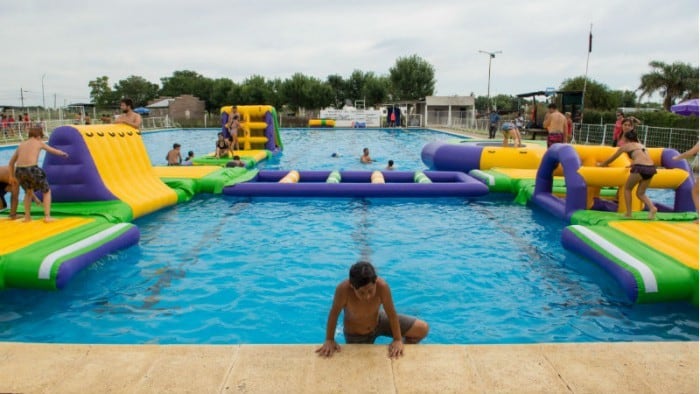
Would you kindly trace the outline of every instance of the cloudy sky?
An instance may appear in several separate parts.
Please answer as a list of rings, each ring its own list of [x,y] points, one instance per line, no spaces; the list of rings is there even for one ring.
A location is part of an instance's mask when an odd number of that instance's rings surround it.
[[[486,95],[489,57],[478,50],[502,51],[492,62],[491,94],[515,94],[559,86],[563,80],[585,73],[589,28],[593,25],[593,51],[590,56],[589,77],[614,89],[636,89],[651,60],[686,62],[698,66],[698,0],[532,0],[450,1],[434,0],[372,1],[368,0],[338,1],[305,0],[289,1],[187,1],[160,0],[84,1],[25,0],[3,2],[0,14],[0,34],[3,44],[0,66],[0,105],[20,105],[20,90],[24,90],[25,105],[41,105],[44,96],[48,107],[68,103],[89,101],[88,81],[105,74],[112,84],[131,75],[139,75],[155,83],[177,70],[194,70],[209,78],[227,77],[239,83],[252,75],[285,79],[297,72],[323,79],[332,73],[347,77],[356,69],[385,76],[398,58],[417,54],[435,67],[437,95]]]

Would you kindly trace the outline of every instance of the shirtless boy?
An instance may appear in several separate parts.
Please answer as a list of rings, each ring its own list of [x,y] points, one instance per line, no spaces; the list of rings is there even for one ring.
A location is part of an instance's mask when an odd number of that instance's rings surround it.
[[[369,150],[368,148],[364,148],[363,150],[363,154],[360,159],[362,163],[366,164],[374,162],[373,161],[369,154]]]
[[[428,334],[429,328],[427,323],[414,317],[400,315],[396,312],[389,286],[386,281],[377,276],[373,266],[368,262],[361,261],[350,267],[349,278],[340,283],[336,288],[332,306],[328,316],[325,343],[315,352],[324,357],[331,357],[334,352],[340,352],[340,347],[334,339],[339,312],[344,311],[344,334],[347,344],[372,344],[378,336],[386,336],[394,338],[388,349],[390,358],[396,358],[403,355],[403,337],[406,343],[413,344],[419,343]],[[383,305],[383,311],[379,310]]]
[[[37,165],[40,152],[43,149],[49,153],[67,158],[68,154],[60,150],[51,147],[43,142],[43,131],[41,127],[31,127],[28,133],[28,139],[20,144],[10,160],[9,165],[10,169],[14,169],[14,175],[10,174],[9,184],[15,184],[18,182],[25,192],[24,203],[24,222],[31,222],[30,212],[32,199],[34,198],[34,190],[39,190],[44,194],[43,198],[44,222],[50,222],[54,220],[50,215],[51,193],[44,171]]]
[[[10,182],[12,175],[9,166],[0,166],[0,210],[4,210],[8,207],[7,202],[5,199],[5,193],[11,193],[10,202],[10,211],[9,218],[13,220],[16,219],[16,215],[18,203],[19,189],[19,185],[15,182]]]
[[[177,166],[181,165],[182,161],[181,150],[181,145],[177,143],[173,143],[173,149],[172,149],[168,152],[166,156],[167,164],[169,166]]]
[[[125,98],[120,101],[120,108],[123,114],[118,117],[113,123],[121,123],[126,124],[137,129],[140,129],[142,123],[142,119],[140,115],[133,111],[133,104],[132,100],[128,98]]]
[[[548,131],[547,144],[548,148],[555,143],[566,143],[568,137],[567,135],[568,129],[566,117],[560,112],[558,110],[556,104],[551,103],[548,107],[548,112],[544,119],[543,126]]]

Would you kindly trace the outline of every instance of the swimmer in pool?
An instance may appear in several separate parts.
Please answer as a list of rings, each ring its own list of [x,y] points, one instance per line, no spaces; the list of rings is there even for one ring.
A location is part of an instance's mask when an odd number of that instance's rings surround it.
[[[385,280],[377,276],[374,268],[370,262],[361,261],[350,267],[349,278],[341,282],[336,288],[331,309],[328,316],[325,343],[315,351],[322,357],[330,357],[336,352],[340,352],[340,347],[334,339],[337,322],[340,312],[344,312],[344,334],[347,344],[373,344],[377,336],[386,336],[394,338],[388,348],[390,358],[397,358],[403,355],[404,343],[416,344],[426,337],[429,331],[428,323],[417,318],[398,314],[395,309],[390,288]]]

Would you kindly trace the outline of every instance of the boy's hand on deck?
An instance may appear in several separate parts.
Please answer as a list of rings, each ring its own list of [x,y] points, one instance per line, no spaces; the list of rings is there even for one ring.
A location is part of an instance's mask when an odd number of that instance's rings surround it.
[[[326,340],[322,346],[318,348],[315,352],[319,354],[319,356],[324,357],[332,357],[333,353],[342,351],[339,344],[333,340]]]
[[[388,351],[389,349],[389,357],[393,359],[399,358],[399,357],[403,356],[403,350],[404,346],[402,341],[400,340],[394,340],[389,346]]]

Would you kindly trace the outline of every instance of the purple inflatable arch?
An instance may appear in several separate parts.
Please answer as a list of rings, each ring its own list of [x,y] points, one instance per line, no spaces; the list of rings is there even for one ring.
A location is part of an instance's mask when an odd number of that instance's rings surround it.
[[[569,221],[572,214],[577,210],[586,209],[587,187],[585,181],[578,171],[581,166],[581,162],[577,152],[572,146],[565,144],[553,144],[546,152],[542,159],[536,175],[535,191],[532,198],[532,202],[556,216],[565,220]],[[553,174],[560,163],[563,167],[566,186],[566,198],[558,198],[552,194],[553,180]]]
[[[107,189],[101,178],[83,137],[77,129],[71,126],[62,126],[55,129],[51,134],[49,140],[49,145],[68,153],[68,158],[47,154],[43,163],[43,168],[46,173],[48,181],[51,186],[52,198],[54,202],[77,202],[117,200],[116,196]]]

